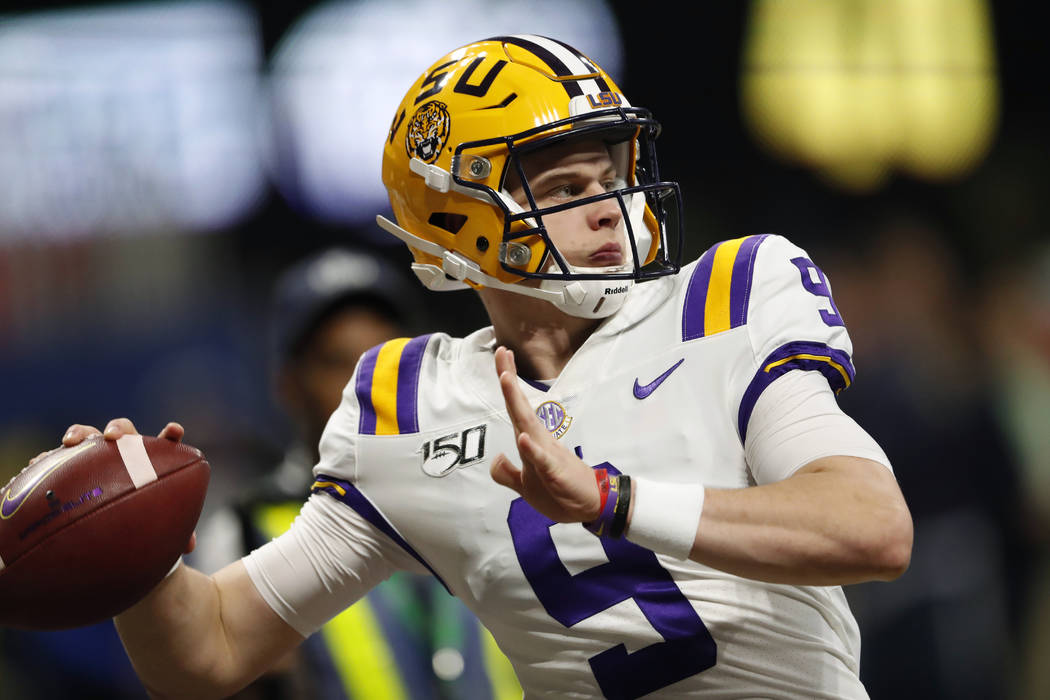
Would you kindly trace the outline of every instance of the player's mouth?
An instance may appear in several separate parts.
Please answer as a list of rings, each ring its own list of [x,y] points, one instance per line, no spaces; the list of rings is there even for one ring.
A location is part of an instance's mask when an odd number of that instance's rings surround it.
[[[592,253],[588,258],[588,262],[589,266],[598,267],[610,267],[622,265],[623,261],[622,247],[617,243],[611,242],[604,245]]]

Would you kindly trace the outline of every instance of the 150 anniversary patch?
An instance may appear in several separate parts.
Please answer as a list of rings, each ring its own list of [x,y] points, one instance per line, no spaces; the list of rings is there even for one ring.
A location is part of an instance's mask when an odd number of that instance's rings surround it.
[[[421,448],[422,458],[422,470],[428,475],[434,477],[444,477],[458,469],[475,464],[484,458],[485,448],[486,424],[481,424],[464,430],[446,435],[424,443]]]

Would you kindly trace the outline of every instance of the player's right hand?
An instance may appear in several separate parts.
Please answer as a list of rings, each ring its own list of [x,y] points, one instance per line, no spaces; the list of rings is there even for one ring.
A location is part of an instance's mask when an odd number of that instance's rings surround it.
[[[101,435],[108,440],[116,440],[127,434],[139,434],[131,420],[126,418],[118,418],[109,421],[104,431],[100,431],[94,426],[75,424],[69,427],[62,439],[62,444],[67,447],[75,445],[90,437]],[[158,437],[168,439],[174,442],[180,442],[185,432],[180,423],[170,422],[159,432]]]
[[[495,364],[509,417],[514,427],[517,448],[521,466],[517,466],[503,453],[498,454],[491,463],[490,474],[494,481],[515,491],[539,512],[558,522],[586,522],[595,519],[601,510],[601,498],[593,470],[571,451],[562,445],[543,427],[518,384],[516,367],[512,352],[501,346],[495,351]]]
[[[118,440],[121,436],[139,434],[131,420],[126,418],[117,418],[108,422],[104,431],[100,431],[94,426],[78,424],[71,425],[63,436],[61,442],[64,447],[70,447],[78,444],[89,438],[101,435],[106,440]],[[185,430],[182,425],[176,422],[170,422],[158,433],[158,437],[170,440],[174,442],[180,442],[185,434]],[[184,552],[188,554],[194,550],[196,545],[196,533],[193,532]],[[36,456],[33,462],[47,453]]]

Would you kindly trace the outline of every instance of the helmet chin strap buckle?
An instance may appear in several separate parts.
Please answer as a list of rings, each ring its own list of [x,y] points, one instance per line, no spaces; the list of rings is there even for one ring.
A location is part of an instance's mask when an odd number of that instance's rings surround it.
[[[428,164],[418,158],[412,158],[409,163],[409,169],[414,173],[423,177],[425,181],[426,186],[439,192],[446,193],[449,191],[451,184],[451,173],[436,166]]]
[[[441,268],[435,265],[423,263],[412,263],[411,268],[414,273],[421,283],[428,289],[434,291],[450,291],[459,290],[467,288],[466,284],[460,281],[454,279],[450,279]]]
[[[574,304],[579,305],[583,301],[587,294],[587,292],[583,285],[578,281],[565,285],[564,290],[565,296]]]
[[[441,267],[432,264],[422,263],[414,263],[410,266],[419,280],[429,289],[436,291],[448,291],[467,288],[463,280],[478,277],[479,269],[475,264],[453,251],[445,251],[442,255],[442,262]]]
[[[477,271],[479,269],[477,265],[453,251],[446,251],[442,257],[442,269],[445,274],[460,282],[469,277],[471,272]]]

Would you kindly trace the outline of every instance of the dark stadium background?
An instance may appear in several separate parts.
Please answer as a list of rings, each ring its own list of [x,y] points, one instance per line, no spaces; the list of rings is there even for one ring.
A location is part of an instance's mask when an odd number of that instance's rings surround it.
[[[858,379],[841,404],[885,445],[917,522],[912,569],[899,582],[848,588],[864,634],[863,674],[875,698],[1050,697],[1050,680],[1038,661],[1050,653],[1050,432],[1045,428],[1050,410],[1050,147],[1045,28],[1014,3],[988,3],[999,102],[992,145],[973,169],[947,180],[929,181],[896,170],[878,188],[858,191],[834,185],[802,164],[776,157],[749,130],[741,108],[742,47],[752,4],[732,1],[665,5],[616,0],[608,4],[617,20],[624,67],[615,77],[633,104],[650,107],[665,128],[659,146],[662,175],[681,182],[687,204],[687,260],[719,240],[755,233],[782,233],[807,249],[829,276],[855,344]],[[144,432],[156,432],[169,418],[183,421],[189,441],[203,448],[217,471],[210,506],[271,463],[287,430],[267,388],[266,303],[269,285],[283,264],[329,243],[356,242],[407,266],[404,247],[378,243],[373,226],[319,221],[271,186],[250,212],[218,230],[192,234],[176,230],[144,237],[97,235],[66,240],[0,235],[0,477],[16,473],[30,456],[55,444],[67,425],[128,414]],[[480,305],[470,293],[421,296],[417,330],[463,333],[485,323]],[[247,2],[257,20],[263,65],[294,25],[320,3]],[[0,56],[5,21],[96,5],[37,2],[0,4]],[[421,24],[446,11],[442,2],[404,21]],[[0,155],[11,146],[0,122]],[[144,7],[144,2],[98,8]]]

